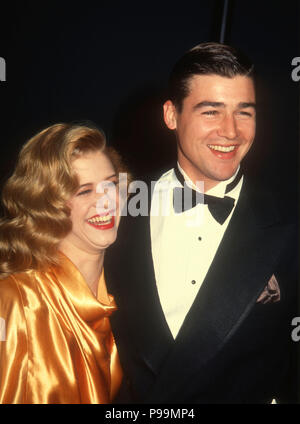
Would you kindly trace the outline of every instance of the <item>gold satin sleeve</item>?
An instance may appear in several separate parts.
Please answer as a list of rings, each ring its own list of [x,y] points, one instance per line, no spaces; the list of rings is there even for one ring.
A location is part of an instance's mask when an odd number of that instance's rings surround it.
[[[119,359],[115,341],[112,335],[112,339],[111,360],[110,370],[111,374],[111,385],[110,400],[113,401],[121,385],[123,374]]]
[[[123,374],[119,358],[115,341],[109,323],[109,327],[111,335],[109,346],[107,348],[110,353],[110,370],[111,378],[110,397],[110,401],[113,401],[121,385]],[[103,268],[99,281],[97,294],[97,298],[104,306],[111,306],[117,308],[114,299],[112,295],[108,294],[104,274],[104,270]]]
[[[28,356],[27,341],[27,332],[26,323],[22,301],[18,288],[13,278],[9,278],[4,281],[0,281],[0,316],[4,326],[0,343],[0,403],[24,403],[25,399],[27,379]]]

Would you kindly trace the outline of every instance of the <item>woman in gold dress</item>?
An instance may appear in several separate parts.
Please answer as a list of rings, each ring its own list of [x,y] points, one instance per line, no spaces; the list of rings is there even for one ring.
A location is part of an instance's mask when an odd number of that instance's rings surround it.
[[[110,326],[109,317],[117,309],[113,298],[106,290],[103,269],[105,249],[115,241],[120,217],[118,211],[119,193],[118,188],[118,173],[123,171],[120,159],[114,150],[105,146],[105,136],[97,129],[80,125],[56,124],[40,132],[23,146],[14,172],[4,187],[2,199],[6,215],[0,222],[0,313],[2,327],[0,342],[0,403],[54,404],[61,403],[110,403],[120,387],[122,375],[115,343]],[[100,186],[104,180],[110,189]]]

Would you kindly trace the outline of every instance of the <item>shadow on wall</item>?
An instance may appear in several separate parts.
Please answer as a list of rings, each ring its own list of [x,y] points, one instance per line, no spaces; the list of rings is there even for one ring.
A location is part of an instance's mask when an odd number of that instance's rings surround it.
[[[110,137],[111,144],[118,150],[126,162],[135,179],[144,178],[150,175],[160,174],[171,168],[176,160],[176,142],[174,134],[165,125],[163,118],[163,104],[165,100],[165,94],[161,87],[150,84],[138,89],[121,103],[113,121]]]

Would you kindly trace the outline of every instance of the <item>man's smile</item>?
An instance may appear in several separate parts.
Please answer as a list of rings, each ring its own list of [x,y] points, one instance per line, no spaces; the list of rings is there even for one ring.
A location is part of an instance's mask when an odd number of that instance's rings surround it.
[[[239,146],[238,144],[230,145],[225,145],[227,146],[214,144],[210,144],[208,145],[207,145],[212,153],[213,154],[219,158],[222,159],[232,159],[236,154],[238,150]]]

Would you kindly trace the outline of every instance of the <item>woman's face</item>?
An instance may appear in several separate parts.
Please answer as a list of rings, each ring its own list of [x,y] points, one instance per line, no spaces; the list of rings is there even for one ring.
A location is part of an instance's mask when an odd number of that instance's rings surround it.
[[[64,241],[85,252],[94,253],[98,253],[104,250],[115,241],[120,218],[119,215],[119,204],[118,177],[112,164],[108,157],[100,151],[87,153],[73,161],[72,166],[78,177],[80,187],[68,203],[71,209],[72,230],[66,237]]]

